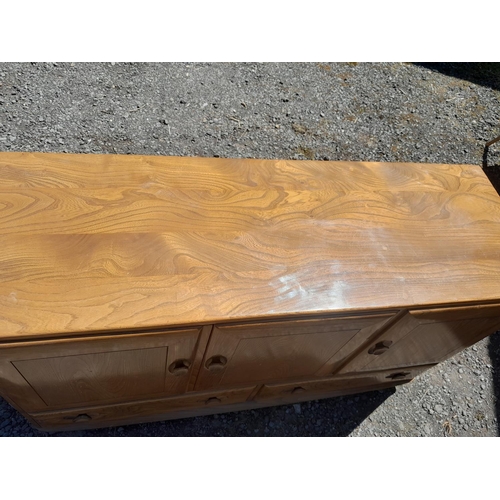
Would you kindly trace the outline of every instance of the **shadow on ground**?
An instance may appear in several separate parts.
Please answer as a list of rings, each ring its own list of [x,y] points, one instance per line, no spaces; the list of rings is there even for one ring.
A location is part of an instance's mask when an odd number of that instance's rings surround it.
[[[493,369],[492,377],[493,379],[493,389],[495,397],[495,410],[497,421],[497,435],[500,435],[500,330],[494,334],[490,336],[489,340],[488,349],[491,362]]]
[[[490,337],[488,347],[491,363],[493,367],[493,387],[495,398],[495,409],[497,421],[497,434],[500,435],[500,411],[500,330]],[[495,165],[491,166],[485,166],[484,171],[492,184],[500,196],[500,165]],[[487,151],[485,153],[487,156]]]
[[[34,430],[22,416],[0,398],[0,409],[7,425],[0,430],[0,436],[60,436],[65,437],[114,436],[118,437],[127,436],[183,436],[187,437],[192,436],[304,436],[348,436],[396,391],[394,387],[388,389],[291,405],[273,407],[215,415],[109,428],[68,432],[45,433]],[[11,434],[11,427],[16,429],[15,433]],[[14,420],[19,420],[14,425]]]
[[[493,166],[489,166],[483,167],[484,172],[497,191],[497,192],[500,196],[500,165],[491,165]]]
[[[115,428],[113,432],[116,436],[268,436],[289,436],[304,437],[329,436],[333,437],[348,436],[366,419],[395,392],[395,387],[384,390],[308,402],[295,405],[280,406],[201,417],[167,421],[153,424],[132,425]],[[60,436],[110,436],[110,429],[97,429],[92,431],[55,433]]]
[[[448,63],[444,62],[440,63],[432,63],[421,62],[413,64],[418,66],[422,66],[428,69],[439,72],[448,76],[454,77],[497,90],[500,90],[500,63],[494,62],[462,62]]]

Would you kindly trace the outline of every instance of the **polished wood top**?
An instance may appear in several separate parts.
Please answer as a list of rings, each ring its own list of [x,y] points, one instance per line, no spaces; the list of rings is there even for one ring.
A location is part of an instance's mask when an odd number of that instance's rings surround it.
[[[424,305],[500,301],[500,198],[479,166],[344,162],[21,153],[0,153],[0,337],[5,339],[41,335],[198,324],[298,314],[338,313]]]

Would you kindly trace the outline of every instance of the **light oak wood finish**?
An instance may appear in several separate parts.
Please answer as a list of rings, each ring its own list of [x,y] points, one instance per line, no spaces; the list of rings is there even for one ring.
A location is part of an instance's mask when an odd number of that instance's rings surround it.
[[[500,199],[479,166],[447,165],[21,153],[0,153],[0,394],[41,429],[82,428],[199,415],[351,393],[405,383],[421,372],[500,328]],[[288,393],[301,386],[304,394]]]
[[[0,154],[0,334],[3,338],[125,329],[205,324],[299,314],[348,312],[357,310],[492,301],[499,300],[500,250],[500,204],[497,194],[479,166],[447,165],[142,157],[135,156],[4,153]]]

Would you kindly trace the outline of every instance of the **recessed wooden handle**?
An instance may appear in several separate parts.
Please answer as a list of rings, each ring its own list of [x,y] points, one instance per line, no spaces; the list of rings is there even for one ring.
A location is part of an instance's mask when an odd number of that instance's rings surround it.
[[[190,365],[191,364],[189,360],[185,359],[181,359],[174,361],[169,367],[169,372],[175,375],[180,375],[185,374],[189,371]]]
[[[398,373],[393,373],[387,376],[386,378],[394,380],[405,378],[412,373],[410,372],[396,372]]]
[[[221,402],[221,399],[220,399],[216,397],[209,397],[205,402],[206,405],[216,404]]]
[[[73,418],[72,417],[73,422],[82,422],[87,421],[92,419],[92,417],[87,414],[80,414]]]
[[[369,354],[377,355],[381,355],[389,349],[393,342],[389,340],[386,340],[379,342],[370,348],[368,351]]]
[[[306,392],[306,391],[307,390],[300,386],[296,386],[298,387],[293,388],[291,392],[293,393],[291,394],[296,394]]]
[[[215,371],[222,370],[225,366],[227,363],[227,358],[221,355],[215,355],[208,359],[206,363],[205,364],[206,368],[210,370],[211,371]]]

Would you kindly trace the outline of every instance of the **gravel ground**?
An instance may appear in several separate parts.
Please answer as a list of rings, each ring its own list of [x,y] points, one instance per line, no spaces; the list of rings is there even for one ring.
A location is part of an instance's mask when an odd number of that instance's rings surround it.
[[[500,66],[495,64],[358,64],[354,63],[258,64],[10,64],[0,64],[0,151],[30,151],[273,158],[421,162],[482,164],[500,191],[500,144],[491,147],[486,159],[483,144],[500,133]],[[497,436],[500,404],[500,331],[407,384],[394,389],[293,405],[221,415],[89,431],[56,434],[69,436],[397,436]],[[0,397],[0,436],[45,436],[35,430]]]

